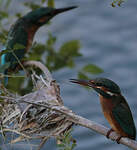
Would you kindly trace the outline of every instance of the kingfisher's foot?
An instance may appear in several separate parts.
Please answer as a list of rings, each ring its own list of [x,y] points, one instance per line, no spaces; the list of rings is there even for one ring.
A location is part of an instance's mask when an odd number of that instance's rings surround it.
[[[107,133],[106,137],[109,138],[110,133],[114,131],[112,128],[107,132]]]
[[[121,143],[119,142],[122,137],[123,136],[119,136],[116,140],[116,141],[119,145]]]

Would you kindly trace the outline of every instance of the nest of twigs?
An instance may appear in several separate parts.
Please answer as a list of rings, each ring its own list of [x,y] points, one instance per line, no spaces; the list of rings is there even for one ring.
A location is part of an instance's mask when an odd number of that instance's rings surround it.
[[[67,119],[67,117],[61,113],[52,109],[49,109],[55,106],[61,107],[63,106],[63,102],[60,96],[60,90],[55,80],[53,80],[47,68],[40,63],[31,61],[31,62],[26,63],[26,65],[33,65],[39,67],[44,73],[44,78],[43,76],[39,76],[35,74],[32,74],[32,78],[34,85],[33,91],[30,93],[23,96],[15,95],[11,93],[8,92],[7,89],[3,88],[2,89],[6,96],[0,96],[2,100],[0,104],[1,110],[0,114],[1,132],[2,135],[4,139],[4,137],[7,132],[11,132],[11,134],[15,133],[16,134],[16,138],[11,140],[10,143],[14,143],[27,139],[27,140],[34,139],[44,139],[44,142],[45,141],[51,137],[56,137],[54,138],[60,137],[61,139],[61,137],[64,132],[72,127],[73,123]],[[43,107],[42,105],[46,106],[47,107]]]

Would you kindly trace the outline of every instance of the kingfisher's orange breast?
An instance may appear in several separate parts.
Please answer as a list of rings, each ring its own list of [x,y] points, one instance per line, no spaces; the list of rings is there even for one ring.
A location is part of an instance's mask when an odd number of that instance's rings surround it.
[[[28,36],[28,40],[26,50],[27,51],[31,48],[33,40],[35,34],[38,29],[38,26],[35,25],[27,29]]]
[[[109,123],[112,129],[122,136],[128,136],[123,130],[119,124],[115,119],[112,113],[112,110],[114,106],[111,99],[107,99],[100,95],[100,102],[102,107],[102,111],[103,111],[105,117]]]

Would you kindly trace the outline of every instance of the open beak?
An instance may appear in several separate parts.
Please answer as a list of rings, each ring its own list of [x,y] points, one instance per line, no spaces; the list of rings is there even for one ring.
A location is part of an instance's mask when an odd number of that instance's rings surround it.
[[[66,11],[70,11],[69,10],[77,8],[77,6],[73,6],[71,7],[62,8],[56,9],[55,8],[54,15],[60,14],[58,13],[62,13]]]

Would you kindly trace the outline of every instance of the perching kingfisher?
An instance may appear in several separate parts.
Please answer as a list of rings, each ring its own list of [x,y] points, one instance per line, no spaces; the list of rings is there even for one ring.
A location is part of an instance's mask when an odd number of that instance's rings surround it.
[[[107,119],[109,123],[112,128],[109,130],[106,136],[107,136],[108,139],[110,133],[113,131],[114,131],[120,135],[118,139],[116,140],[118,144],[122,136],[123,137],[127,137],[132,139],[135,140],[136,136],[136,130],[134,122],[131,111],[128,104],[123,96],[122,97],[121,91],[118,85],[111,80],[104,78],[94,78],[96,79],[88,80],[89,81],[83,80],[71,79],[70,81],[74,83],[80,84],[86,86],[93,88],[99,95],[100,99],[100,101],[105,118]]]
[[[6,53],[1,56],[1,66],[5,65],[6,66],[5,64],[8,64],[6,68],[4,68],[4,72],[2,73],[5,75],[4,82],[6,86],[8,82],[8,77],[5,76],[8,75],[9,72],[14,72],[20,66],[21,69],[21,66],[18,64],[21,64],[25,55],[25,53],[29,50],[32,45],[33,39],[36,32],[41,26],[47,23],[48,23],[48,21],[58,14],[76,8],[76,6],[71,6],[73,7],[61,8],[59,9],[47,7],[42,7],[30,12],[16,21],[16,22],[11,28],[9,32],[8,37],[6,44],[6,50],[11,50],[11,51]],[[22,47],[15,50],[13,50],[16,44],[21,45]]]

